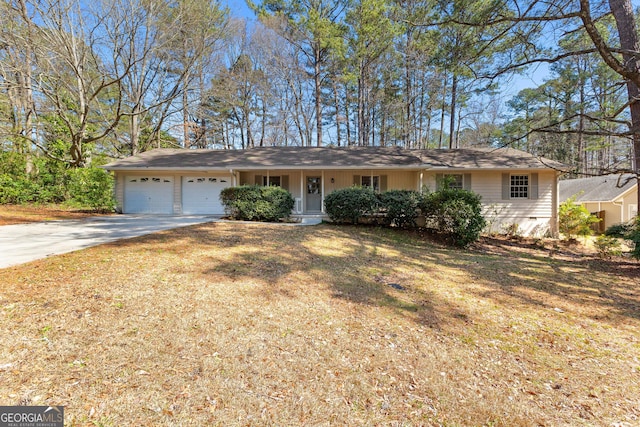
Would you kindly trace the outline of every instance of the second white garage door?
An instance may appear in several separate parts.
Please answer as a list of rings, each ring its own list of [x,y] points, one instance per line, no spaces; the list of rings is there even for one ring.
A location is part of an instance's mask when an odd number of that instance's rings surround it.
[[[182,214],[215,214],[219,215],[224,214],[224,207],[220,201],[219,197],[221,190],[231,185],[230,177],[198,177],[186,176],[182,178]]]

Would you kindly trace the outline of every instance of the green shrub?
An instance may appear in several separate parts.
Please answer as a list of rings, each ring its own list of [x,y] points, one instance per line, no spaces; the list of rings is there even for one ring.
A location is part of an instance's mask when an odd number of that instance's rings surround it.
[[[68,170],[66,174],[69,201],[76,206],[84,207],[88,207],[94,210],[104,212],[110,212],[114,210],[115,206],[115,201],[113,195],[113,177],[106,171],[92,166],[87,168],[78,168]]]
[[[603,234],[597,237],[594,241],[594,245],[597,251],[599,256],[603,258],[607,258],[613,256],[613,255],[618,256],[622,254],[621,243],[620,239],[615,237],[609,236]]]
[[[632,230],[632,224],[622,223],[620,224],[615,224],[611,226],[606,229],[604,234],[607,236],[623,238]]]
[[[630,230],[623,238],[630,240],[634,245],[631,251],[631,255],[636,259],[640,259],[640,216],[637,216]]]
[[[15,177],[8,174],[2,174],[0,177],[0,203],[5,204],[19,204],[39,201],[39,193],[41,189],[38,183],[26,177],[22,176]]]
[[[420,204],[420,208],[427,219],[428,224],[438,232],[443,234],[456,246],[464,247],[479,239],[481,231],[486,227],[486,222],[482,214],[482,206],[480,196],[470,191],[445,187],[435,192],[425,194]]]
[[[276,187],[248,186],[244,186],[224,188],[220,195],[220,200],[225,205],[225,210],[230,217],[240,220],[259,221],[277,221],[283,218],[288,218],[295,203],[294,199],[288,191],[280,187]]]
[[[618,256],[622,254],[621,244],[620,240],[616,237],[604,235],[599,235],[594,242],[594,245],[597,251],[599,257],[604,258],[609,258],[612,256]]]
[[[376,195],[372,189],[367,187],[350,187],[336,190],[327,195],[324,200],[326,212],[329,217],[333,222],[340,223],[348,223],[357,224],[359,219],[364,216],[373,214],[377,209],[378,203]]]
[[[403,228],[408,227],[413,227],[416,225],[415,221],[418,215],[419,195],[417,192],[409,190],[390,190],[378,195],[380,210],[385,213],[386,224],[393,225]]]
[[[588,236],[594,233],[591,228],[591,225],[600,221],[600,219],[593,215],[582,205],[575,202],[575,196],[568,199],[560,205],[559,212],[559,230],[568,241],[576,236]]]

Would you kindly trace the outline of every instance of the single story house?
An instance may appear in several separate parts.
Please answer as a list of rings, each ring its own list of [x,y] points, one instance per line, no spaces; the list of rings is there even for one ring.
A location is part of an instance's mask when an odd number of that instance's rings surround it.
[[[614,174],[607,175],[575,179],[561,180],[559,185],[561,203],[572,197],[576,196],[576,202],[581,204],[593,214],[602,219],[597,225],[599,232],[603,232],[610,226],[630,221],[638,215],[638,182],[633,174]]]
[[[293,213],[299,215],[324,215],[324,196],[335,190],[355,185],[372,187],[378,192],[392,189],[435,190],[441,178],[446,176],[461,188],[472,190],[482,197],[486,217],[493,231],[500,232],[502,227],[517,225],[522,234],[531,235],[557,232],[558,184],[562,164],[513,149],[408,150],[395,147],[356,147],[348,148],[318,147],[264,147],[242,150],[156,149],[110,163],[103,167],[115,174],[115,195],[119,212],[184,215],[189,214],[225,214],[218,194],[225,187],[249,184],[282,186],[291,192],[296,201]]]

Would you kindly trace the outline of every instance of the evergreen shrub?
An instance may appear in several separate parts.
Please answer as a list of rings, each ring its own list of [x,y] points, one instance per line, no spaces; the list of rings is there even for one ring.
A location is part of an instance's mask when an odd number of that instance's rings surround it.
[[[359,187],[355,186],[336,190],[327,195],[324,200],[326,212],[330,219],[336,223],[348,223],[357,224],[360,218],[365,216],[374,214],[378,208],[378,200],[373,190],[368,187]]]
[[[294,206],[295,201],[292,195],[285,189],[277,186],[265,187],[253,185],[243,185],[245,186],[230,187],[223,189],[220,195],[220,199],[225,207],[225,211],[231,218],[239,220],[275,222],[289,217]]]

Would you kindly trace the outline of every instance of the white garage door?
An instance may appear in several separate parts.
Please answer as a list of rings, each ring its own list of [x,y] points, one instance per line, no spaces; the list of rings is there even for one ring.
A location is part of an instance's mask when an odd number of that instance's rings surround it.
[[[182,208],[183,214],[224,214],[224,207],[220,201],[219,197],[221,190],[231,185],[230,178],[226,177],[198,177],[186,176],[182,178]]]
[[[125,178],[124,205],[123,213],[140,213],[169,214],[173,214],[173,177],[159,176],[129,176]]]

